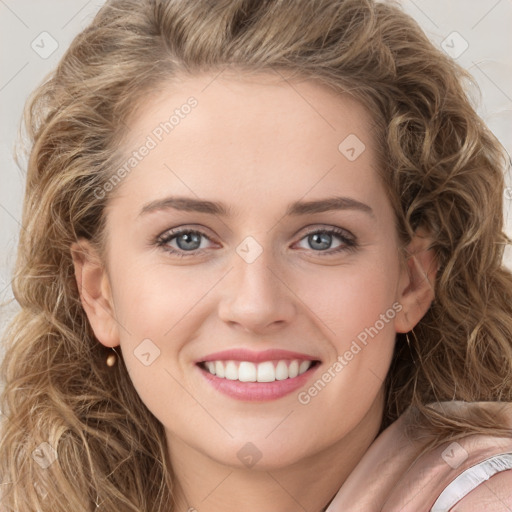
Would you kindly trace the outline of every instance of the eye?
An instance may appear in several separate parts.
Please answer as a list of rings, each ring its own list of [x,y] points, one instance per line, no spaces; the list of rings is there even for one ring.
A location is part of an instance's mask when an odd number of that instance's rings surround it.
[[[199,254],[203,252],[204,246],[202,238],[211,241],[211,240],[206,234],[198,230],[186,229],[174,229],[166,232],[157,239],[156,244],[164,250],[173,254],[179,257],[185,257]],[[172,243],[176,244],[174,246],[170,245]],[[192,254],[186,254],[187,252]]]
[[[159,247],[177,257],[183,257],[196,256],[202,254],[208,247],[208,242],[212,242],[211,238],[203,232],[199,230],[187,228],[177,228],[168,231],[158,237],[155,243]],[[312,249],[323,256],[327,256],[339,253],[343,251],[354,251],[357,247],[357,243],[355,237],[345,230],[338,228],[322,229],[310,230],[300,241],[300,243],[305,240],[309,247],[301,247],[307,249]],[[332,249],[333,241],[337,239],[341,242],[332,250],[328,251],[325,249]]]
[[[316,252],[325,253],[326,256],[342,252],[343,251],[354,251],[357,247],[357,243],[355,237],[344,230],[339,228],[324,229],[326,228],[309,231],[301,240],[302,243],[303,239],[309,247],[302,247],[307,249],[312,248]],[[330,249],[335,239],[341,240],[341,243],[336,246],[334,250],[326,251],[326,249]]]

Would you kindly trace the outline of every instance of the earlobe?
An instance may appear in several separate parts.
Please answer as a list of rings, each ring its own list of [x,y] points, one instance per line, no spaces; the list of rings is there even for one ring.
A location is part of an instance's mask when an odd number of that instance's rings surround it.
[[[438,268],[438,262],[433,249],[429,248],[432,241],[423,229],[419,228],[406,249],[407,256],[406,264],[402,271],[398,291],[398,300],[402,306],[401,314],[395,318],[395,332],[408,332],[417,324],[426,313],[435,297],[435,279]]]
[[[81,238],[70,246],[76,280],[82,305],[97,339],[105,346],[112,347],[119,345],[119,336],[117,324],[115,317],[109,278],[105,268],[97,252],[88,240]]]

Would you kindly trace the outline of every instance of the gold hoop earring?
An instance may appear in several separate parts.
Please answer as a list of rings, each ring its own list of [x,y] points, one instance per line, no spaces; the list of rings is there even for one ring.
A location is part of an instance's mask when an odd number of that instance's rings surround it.
[[[406,333],[406,341],[410,350],[411,347],[410,340],[409,341],[408,333]]]
[[[109,367],[113,367],[116,363],[118,358],[117,353],[117,352],[113,347],[112,349],[113,353],[110,353],[107,357],[106,361],[106,365]]]

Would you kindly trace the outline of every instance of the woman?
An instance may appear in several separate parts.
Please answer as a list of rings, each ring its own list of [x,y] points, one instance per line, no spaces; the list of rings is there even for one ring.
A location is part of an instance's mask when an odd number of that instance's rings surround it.
[[[464,71],[432,45],[414,22],[393,5],[358,0],[190,2],[114,0],[106,3],[89,27],[76,38],[54,72],[27,105],[27,127],[32,138],[14,292],[21,309],[7,334],[8,350],[3,366],[2,511],[35,511],[326,511],[504,510],[511,506],[512,410],[512,275],[502,264],[503,247],[510,242],[502,230],[504,152],[471,107],[463,90]]]

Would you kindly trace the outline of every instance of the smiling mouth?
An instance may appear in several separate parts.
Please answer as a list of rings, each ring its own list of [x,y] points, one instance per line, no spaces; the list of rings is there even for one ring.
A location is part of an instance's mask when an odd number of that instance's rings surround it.
[[[244,382],[273,383],[271,382],[293,379],[303,374],[321,362],[314,360],[302,360],[296,359],[284,360],[280,360],[272,360],[256,363],[248,361],[228,360],[204,361],[199,364],[200,368],[217,378],[235,381]]]

